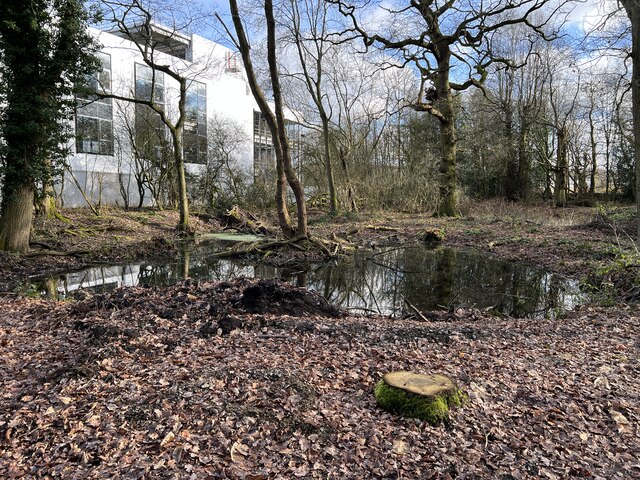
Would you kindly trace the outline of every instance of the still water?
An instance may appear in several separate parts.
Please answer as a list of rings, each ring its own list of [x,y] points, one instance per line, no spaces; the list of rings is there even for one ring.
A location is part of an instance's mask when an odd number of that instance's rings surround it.
[[[212,258],[224,246],[218,242],[209,242],[204,244],[187,246],[172,262],[161,264],[151,262],[95,267],[32,282],[42,294],[62,298],[72,295],[80,288],[103,292],[122,286],[145,285],[166,286],[188,277],[199,280],[226,280],[241,276],[263,278],[280,278],[298,286],[314,290],[333,303],[357,312],[373,312],[396,316],[417,310],[424,311],[462,307],[491,308],[498,312],[518,317],[540,317],[553,316],[564,310],[570,310],[584,299],[575,280],[570,280],[531,266],[499,260],[486,254],[468,250],[440,247],[434,249],[421,245],[374,250],[358,250],[353,256],[318,265],[282,268],[236,260]]]

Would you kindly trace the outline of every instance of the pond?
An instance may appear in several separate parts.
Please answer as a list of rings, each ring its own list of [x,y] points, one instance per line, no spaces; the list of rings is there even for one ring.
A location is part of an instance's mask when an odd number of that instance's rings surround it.
[[[43,295],[64,298],[83,288],[103,293],[120,286],[147,285],[159,286],[171,284],[188,277],[199,280],[227,280],[241,276],[263,278],[280,278],[297,286],[315,290],[333,303],[356,312],[372,312],[395,316],[410,312],[465,307],[490,308],[494,311],[518,317],[553,317],[559,312],[572,309],[584,300],[577,282],[529,265],[503,261],[489,255],[471,250],[445,247],[430,248],[422,244],[375,250],[357,250],[353,256],[321,264],[291,267],[275,267],[260,263],[252,264],[246,261],[214,258],[213,254],[226,246],[224,242],[210,241],[187,245],[173,261],[161,264],[153,262],[103,266],[62,274],[52,278],[31,280],[33,287]]]

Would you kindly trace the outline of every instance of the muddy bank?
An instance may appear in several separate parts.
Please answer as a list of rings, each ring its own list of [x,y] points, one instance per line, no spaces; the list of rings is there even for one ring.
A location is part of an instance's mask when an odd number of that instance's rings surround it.
[[[64,210],[64,219],[36,219],[31,239],[31,248],[29,254],[19,256],[0,252],[0,291],[4,291],[19,283],[27,283],[29,277],[54,274],[58,272],[82,268],[89,265],[120,262],[148,258],[169,258],[177,252],[177,243],[180,239],[175,230],[178,220],[177,212],[170,211],[159,212],[150,210],[137,211],[107,210],[102,217],[95,217],[88,209]],[[199,232],[218,228],[217,224],[203,221],[194,216],[193,222]]]
[[[584,307],[562,319],[531,322],[496,318],[471,309],[436,313],[427,322],[346,316],[311,294],[282,284],[243,280],[223,283],[184,282],[169,288],[130,288],[72,303],[1,299],[0,353],[6,364],[0,372],[0,477],[156,478],[456,478],[635,478],[640,472],[640,382],[638,310],[626,308],[608,309]],[[456,379],[471,398],[467,405],[456,411],[448,424],[433,428],[418,421],[398,419],[376,408],[372,388],[385,372],[396,369],[441,372]]]

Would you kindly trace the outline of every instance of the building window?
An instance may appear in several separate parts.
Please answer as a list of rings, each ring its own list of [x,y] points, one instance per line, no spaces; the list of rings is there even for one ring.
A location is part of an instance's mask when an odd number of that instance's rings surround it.
[[[154,95],[154,103],[164,107],[165,100],[164,73],[155,71],[147,65],[135,63],[135,95],[137,99],[149,101],[151,97],[152,90]]]
[[[90,93],[78,95],[77,99],[76,122],[76,152],[81,153],[88,153],[108,155],[113,155],[113,117],[112,98],[101,99]],[[97,56],[101,63],[102,69],[89,79],[88,85],[91,92],[106,93],[111,93],[111,58],[109,54],[98,53]]]
[[[145,159],[162,158],[162,151],[166,146],[166,127],[159,114],[147,105],[135,103],[135,134],[136,148]],[[158,72],[146,65],[135,63],[135,99],[150,101],[153,91],[153,103],[163,111],[165,107],[165,89],[163,72]]]
[[[302,155],[303,147],[302,142],[304,135],[302,132],[302,124],[289,120],[285,120],[285,124],[293,168],[297,170],[299,176],[302,176]]]
[[[253,121],[254,127],[254,137],[253,141],[254,153],[253,164],[254,162],[254,177],[264,179],[268,178],[269,174],[273,171],[275,162],[274,159],[275,157],[271,132],[264,116],[261,112],[254,111],[254,117]]]
[[[193,81],[187,90],[186,103],[185,105],[187,117],[184,127],[184,158],[186,163],[203,164],[207,164],[207,125],[206,102],[206,84],[199,82]]]

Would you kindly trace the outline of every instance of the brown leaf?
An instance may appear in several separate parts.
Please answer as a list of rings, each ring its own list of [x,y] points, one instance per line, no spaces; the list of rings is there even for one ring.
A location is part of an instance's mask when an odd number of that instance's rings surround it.
[[[249,454],[249,447],[246,445],[236,440],[233,444],[230,450],[231,459],[235,462],[243,461],[245,457]]]
[[[173,432],[169,432],[163,439],[160,444],[160,447],[164,447],[168,445],[173,442],[175,438],[175,434]]]
[[[401,440],[394,440],[393,443],[393,447],[392,449],[393,453],[400,455],[404,455],[407,451],[407,443]]]

